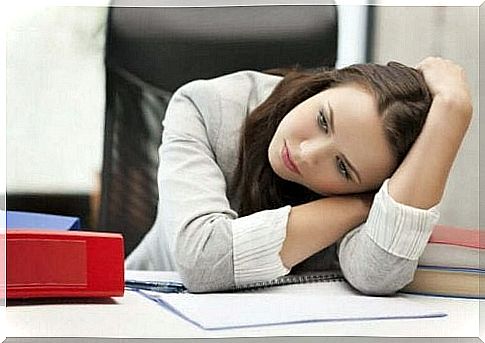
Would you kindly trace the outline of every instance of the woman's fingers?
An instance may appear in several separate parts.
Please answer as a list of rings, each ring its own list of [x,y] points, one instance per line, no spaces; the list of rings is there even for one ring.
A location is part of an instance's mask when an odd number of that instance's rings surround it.
[[[443,58],[438,56],[429,56],[425,58],[418,63],[415,68],[417,69],[421,69],[424,67],[428,67],[428,66],[440,63],[447,64],[455,64],[454,62],[448,59]]]
[[[417,64],[416,69],[421,71],[430,90],[433,95],[440,94],[450,96],[460,94],[468,93],[468,83],[467,83],[465,70],[458,64],[450,60],[439,57],[427,57]]]
[[[449,109],[443,117],[447,116],[457,116],[464,122],[469,122],[473,110],[469,86],[464,68],[451,60],[439,57],[427,57],[418,63],[415,69],[420,70],[431,93],[434,99],[446,104]]]

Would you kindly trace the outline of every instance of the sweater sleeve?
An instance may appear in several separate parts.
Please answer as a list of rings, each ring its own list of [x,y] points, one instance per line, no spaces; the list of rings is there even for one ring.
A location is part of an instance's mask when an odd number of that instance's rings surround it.
[[[218,137],[221,103],[217,90],[213,88],[211,81],[199,80],[188,84],[179,89],[171,99],[164,122],[164,130],[160,152],[159,186],[160,194],[158,219],[165,232],[171,252],[174,257],[176,267],[190,292],[207,292],[227,289],[241,283],[272,279],[290,272],[283,266],[279,255],[286,232],[286,227],[290,206],[258,212],[242,218],[232,209],[226,196],[226,181],[222,171],[218,165],[213,146]]]
[[[396,292],[412,281],[418,263],[418,259],[424,250],[432,231],[439,218],[438,206],[427,209],[421,209],[398,203],[388,193],[388,178],[376,195],[369,214],[367,221],[344,236],[339,246],[339,260],[342,271],[349,283],[362,292],[369,294],[390,294]]]

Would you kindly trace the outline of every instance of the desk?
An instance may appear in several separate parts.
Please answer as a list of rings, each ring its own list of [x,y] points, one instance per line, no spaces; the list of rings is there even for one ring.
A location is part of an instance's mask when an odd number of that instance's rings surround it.
[[[425,337],[479,337],[479,301],[409,295],[405,297],[415,298],[432,307],[447,312],[448,316],[443,318],[341,322],[311,323],[214,331],[205,331],[189,323],[153,302],[134,292],[127,291],[124,297],[98,300],[85,300],[17,301],[8,305],[6,310],[7,326],[6,337],[106,337],[125,338],[129,337],[152,338],[185,338],[282,336],[360,336]],[[293,285],[292,291],[307,292],[320,295],[325,289],[322,284]],[[263,291],[284,292],[284,286]]]

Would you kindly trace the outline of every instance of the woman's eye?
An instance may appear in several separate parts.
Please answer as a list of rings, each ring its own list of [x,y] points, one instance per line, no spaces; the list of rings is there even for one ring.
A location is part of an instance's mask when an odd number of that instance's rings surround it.
[[[327,132],[328,134],[328,124],[324,114],[323,110],[320,110],[318,115],[317,118],[319,126],[323,128],[326,134]]]
[[[339,173],[343,176],[348,180],[350,179],[350,174],[344,162],[339,158],[337,158],[337,166]]]

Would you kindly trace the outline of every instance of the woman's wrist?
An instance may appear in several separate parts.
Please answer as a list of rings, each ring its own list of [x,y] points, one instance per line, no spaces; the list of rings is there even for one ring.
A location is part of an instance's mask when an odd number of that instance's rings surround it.
[[[472,103],[470,98],[467,92],[458,90],[454,92],[442,93],[436,94],[433,98],[433,104],[445,107],[450,110],[462,115],[464,117],[471,117],[473,110]]]
[[[427,123],[423,129],[426,129],[426,126],[438,128],[442,132],[448,132],[452,131],[461,134],[466,131],[471,121],[473,109],[470,99],[465,94],[459,95],[460,94],[453,95],[449,94],[439,93],[434,96],[428,116]]]

